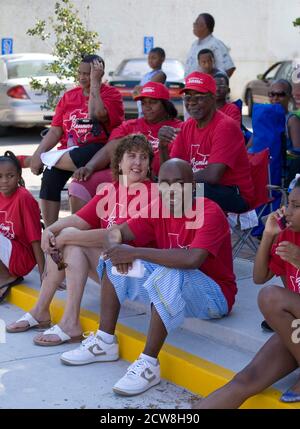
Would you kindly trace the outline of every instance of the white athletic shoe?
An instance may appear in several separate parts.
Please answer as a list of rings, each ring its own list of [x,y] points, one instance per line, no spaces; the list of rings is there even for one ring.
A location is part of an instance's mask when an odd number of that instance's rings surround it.
[[[107,343],[93,333],[92,333],[81,343],[80,347],[73,350],[65,352],[61,355],[61,360],[64,364],[69,365],[83,365],[92,363],[97,362],[105,362],[118,360],[119,356],[119,347],[116,339],[111,345]]]
[[[128,367],[127,372],[114,386],[113,389],[114,392],[121,395],[128,396],[136,395],[144,392],[153,386],[160,383],[160,366],[158,362],[155,366],[143,358],[139,358],[132,364]]]

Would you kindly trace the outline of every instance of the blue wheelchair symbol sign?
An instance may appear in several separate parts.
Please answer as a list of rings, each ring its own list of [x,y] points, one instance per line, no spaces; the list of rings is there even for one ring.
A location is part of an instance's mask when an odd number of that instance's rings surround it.
[[[150,36],[151,37],[147,36],[144,36],[144,54],[148,54],[154,46],[154,37]]]
[[[1,41],[1,54],[3,55],[8,54],[12,54],[13,52],[13,39],[11,38],[2,38]]]

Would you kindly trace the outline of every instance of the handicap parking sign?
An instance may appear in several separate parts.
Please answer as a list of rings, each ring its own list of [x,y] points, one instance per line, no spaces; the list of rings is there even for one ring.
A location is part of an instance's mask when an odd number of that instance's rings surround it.
[[[154,37],[150,36],[144,36],[144,54],[148,54],[154,46]]]
[[[13,39],[11,38],[2,38],[1,41],[1,54],[3,55],[8,54],[12,54],[13,52]]]

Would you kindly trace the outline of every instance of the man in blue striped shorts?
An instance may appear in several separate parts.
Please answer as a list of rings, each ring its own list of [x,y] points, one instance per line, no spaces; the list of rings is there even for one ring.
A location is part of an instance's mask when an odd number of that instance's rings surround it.
[[[98,273],[102,280],[101,301],[101,320],[99,330],[84,341],[78,349],[64,353],[61,357],[62,362],[69,365],[79,365],[96,362],[117,360],[119,356],[118,344],[114,333],[122,301],[128,299],[151,304],[151,317],[146,344],[142,354],[128,369],[126,374],[112,387],[116,393],[127,396],[139,394],[160,382],[160,368],[157,357],[169,332],[181,325],[185,316],[205,319],[220,318],[227,315],[231,310],[237,291],[233,269],[230,233],[227,220],[223,212],[217,204],[206,198],[196,196],[193,191],[193,175],[191,166],[185,161],[177,159],[170,159],[162,165],[159,174],[159,183],[161,198],[154,202],[159,204],[158,212],[153,211],[151,206],[147,208],[147,216],[132,219],[108,232],[110,239],[103,259],[99,261]],[[143,273],[137,277],[132,277],[130,272],[132,265],[137,259],[143,268]],[[155,243],[155,248],[144,247],[150,243]],[[111,267],[117,267],[117,274]],[[122,243],[132,242],[133,246]]]

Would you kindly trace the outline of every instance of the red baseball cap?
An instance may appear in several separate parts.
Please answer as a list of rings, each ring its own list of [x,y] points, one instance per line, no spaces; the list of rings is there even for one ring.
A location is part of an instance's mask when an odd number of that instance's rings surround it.
[[[147,82],[142,88],[140,95],[139,95],[133,99],[137,100],[141,100],[141,99],[146,97],[156,99],[160,99],[169,100],[170,98],[169,90],[166,87],[166,86],[161,83],[157,82]]]
[[[193,72],[186,77],[185,82],[185,87],[179,93],[183,93],[187,90],[193,90],[202,93],[209,93],[216,94],[216,85],[215,81],[212,76],[209,75],[204,73],[198,72]]]

